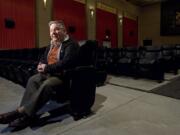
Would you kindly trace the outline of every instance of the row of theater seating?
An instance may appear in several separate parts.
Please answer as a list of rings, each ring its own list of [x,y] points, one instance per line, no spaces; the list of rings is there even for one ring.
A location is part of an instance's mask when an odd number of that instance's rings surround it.
[[[45,50],[45,48],[32,48],[28,49],[24,49],[6,50],[1,50],[0,53],[0,76],[1,76],[10,80],[16,83],[18,83],[22,85],[23,86],[25,86],[27,81],[29,77],[36,73],[36,66],[40,57]]]
[[[42,48],[32,48],[24,49],[4,50],[0,50],[0,76],[1,76],[8,79],[25,87],[28,79],[29,79],[29,77],[36,73],[36,67],[40,58],[44,52],[46,48],[44,47]],[[85,53],[80,53],[81,57],[80,55],[81,60],[79,59],[83,65],[89,65],[91,64],[95,66],[96,64],[96,50],[98,45],[97,41],[89,40],[87,41],[83,41],[79,42],[79,44],[83,50],[80,52],[84,52]],[[93,78],[96,80],[96,84],[98,85],[102,85],[104,82],[106,78],[107,74],[105,71],[101,71],[97,69],[96,72],[97,70],[96,78]]]
[[[136,78],[144,77],[152,79],[158,80],[158,82],[162,82],[164,80],[164,76],[165,72],[172,72],[175,74],[177,74],[180,67],[180,45],[171,46],[167,46],[163,45],[165,46],[151,46],[141,47],[135,48],[137,47],[116,48],[98,48],[97,53],[97,67],[102,70],[106,70],[108,73],[118,75],[125,75],[132,76]]]
[[[94,43],[96,47],[93,48],[92,47],[88,54],[86,51],[84,59],[85,58],[90,60],[83,60],[84,62],[93,61],[97,71],[97,75],[96,79],[97,85],[102,85],[106,79],[107,73],[111,74],[120,75],[125,75],[132,76],[136,78],[145,77],[158,80],[160,82],[164,80],[164,76],[165,72],[172,72],[176,75],[180,65],[180,45],[172,46],[152,46],[142,47],[134,48],[136,47],[118,48],[107,48],[97,47],[97,42],[95,41]],[[0,76],[4,77],[15,82],[25,86],[27,81],[29,77],[36,73],[36,67],[40,58],[42,54],[45,50],[45,48],[32,48],[30,49],[4,50],[0,50]],[[84,43],[81,41],[80,45]]]

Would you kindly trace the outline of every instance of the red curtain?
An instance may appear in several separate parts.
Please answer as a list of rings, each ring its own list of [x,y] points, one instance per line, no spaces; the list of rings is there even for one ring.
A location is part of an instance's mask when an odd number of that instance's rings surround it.
[[[85,8],[85,4],[81,3],[71,0],[54,0],[53,11],[53,18],[54,20],[58,20],[59,19],[64,21],[69,32],[69,34],[77,40],[82,40],[87,39],[86,32],[86,17]]]
[[[96,12],[96,32],[97,30],[96,38],[102,46],[103,42],[104,41],[109,41],[111,43],[111,47],[114,48],[118,47],[117,42],[117,15],[100,9],[97,9]]]
[[[35,47],[35,0],[0,0],[0,48],[2,49],[21,48],[30,48]]]
[[[135,20],[134,20],[124,17],[123,20],[123,45],[124,47],[131,46],[138,46],[138,22]]]

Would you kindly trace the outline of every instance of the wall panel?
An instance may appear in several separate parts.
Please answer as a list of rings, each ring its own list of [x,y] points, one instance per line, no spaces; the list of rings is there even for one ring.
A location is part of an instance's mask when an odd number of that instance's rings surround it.
[[[96,9],[96,32],[97,30],[96,38],[102,46],[104,40],[105,41],[110,41],[111,43],[111,47],[114,48],[118,47],[117,42],[117,15],[113,13],[108,12],[101,9]]]
[[[1,49],[22,48],[30,48],[35,47],[35,0],[27,0],[29,1],[21,0],[0,0],[0,47]]]
[[[138,22],[135,20],[125,17],[123,17],[123,45],[124,47],[131,46],[138,46]]]
[[[77,40],[82,40],[87,39],[86,26],[86,19],[85,4],[72,0],[54,0],[53,9],[53,19],[56,20],[63,20],[66,25],[70,35]]]

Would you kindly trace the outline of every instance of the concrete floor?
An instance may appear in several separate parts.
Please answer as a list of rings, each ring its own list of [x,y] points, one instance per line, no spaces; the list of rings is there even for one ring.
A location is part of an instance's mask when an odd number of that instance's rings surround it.
[[[57,121],[49,120],[45,124],[33,127],[28,127],[25,129],[16,132],[10,133],[6,125],[0,125],[0,134],[9,135],[9,134],[18,135],[83,135],[180,135],[180,100],[175,99],[153,94],[141,91],[135,90],[132,88],[123,87],[107,84],[101,87],[97,87],[96,100],[94,105],[92,109],[94,113],[93,115],[85,119],[82,119],[78,121],[74,121],[71,116],[66,114],[60,117]],[[22,96],[24,89],[20,86],[4,79],[0,77],[0,113],[12,110],[18,105]],[[136,84],[141,86],[141,88],[145,88],[153,85],[153,88],[160,85],[158,83],[154,83],[154,81],[145,81],[145,83],[141,83],[144,81],[138,80],[134,80],[138,83],[133,82],[131,87],[137,87]],[[111,76],[111,79],[116,80],[116,83],[118,78]],[[121,81],[124,83],[129,83],[129,78],[125,81]],[[121,86],[121,82],[119,79],[119,83]]]

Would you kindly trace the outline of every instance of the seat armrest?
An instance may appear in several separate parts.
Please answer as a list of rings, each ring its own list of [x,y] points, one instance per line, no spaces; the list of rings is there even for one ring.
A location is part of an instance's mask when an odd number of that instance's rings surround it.
[[[74,68],[68,69],[63,71],[63,76],[70,78],[72,77],[75,71],[83,70],[90,69],[94,69],[96,68],[92,65],[87,65],[89,66],[78,66]]]

